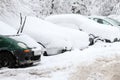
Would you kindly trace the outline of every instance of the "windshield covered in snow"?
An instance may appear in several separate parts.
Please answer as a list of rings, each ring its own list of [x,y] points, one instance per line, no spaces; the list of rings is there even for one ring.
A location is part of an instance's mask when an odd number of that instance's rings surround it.
[[[105,19],[115,25],[120,26],[120,22],[114,19],[110,18],[107,18]]]

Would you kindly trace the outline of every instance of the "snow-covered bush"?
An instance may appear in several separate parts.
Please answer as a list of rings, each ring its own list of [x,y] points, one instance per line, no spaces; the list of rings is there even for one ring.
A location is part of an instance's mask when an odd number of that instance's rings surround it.
[[[90,20],[84,16],[75,14],[64,14],[60,15],[54,15],[46,17],[46,19],[44,20],[49,21],[56,24],[60,25],[64,27],[72,28],[76,29],[81,30],[88,33],[89,34],[91,34],[95,36],[100,38],[101,39],[105,39],[103,40],[107,39],[113,42],[115,38],[116,38],[120,39],[120,32],[118,28],[106,25],[104,25],[97,23],[94,21]]]
[[[30,16],[35,16],[40,18],[44,18],[46,16],[53,14],[64,14],[62,13],[70,14],[70,13],[86,15],[103,15],[107,16],[110,15],[115,14],[119,15],[120,13],[120,1],[118,0],[0,0],[1,5],[0,6],[0,20],[1,20],[9,24],[15,25],[16,19],[19,19],[19,13],[22,13],[23,15]]]
[[[18,17],[20,12],[24,14],[25,15],[33,15],[39,17],[41,17],[53,14],[71,13],[86,15],[107,15],[105,16],[112,14],[120,14],[119,11],[120,13],[119,4],[120,6],[120,1],[118,0],[0,0],[1,5],[0,6],[0,19],[2,19],[2,17],[7,18],[11,17],[12,18],[11,16],[15,16],[15,17],[17,16]]]

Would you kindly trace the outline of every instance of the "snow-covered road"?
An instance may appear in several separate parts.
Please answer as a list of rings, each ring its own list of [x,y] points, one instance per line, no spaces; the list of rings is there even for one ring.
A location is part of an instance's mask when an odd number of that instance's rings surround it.
[[[68,52],[61,54],[47,57],[43,56],[42,55],[42,60],[37,66],[33,66],[24,68],[18,68],[14,69],[2,68],[0,71],[0,80],[118,80],[120,77],[120,69],[119,71],[120,63],[120,43],[116,42],[118,43],[96,43],[96,44],[85,49],[80,51],[81,50],[76,49],[70,52]]]

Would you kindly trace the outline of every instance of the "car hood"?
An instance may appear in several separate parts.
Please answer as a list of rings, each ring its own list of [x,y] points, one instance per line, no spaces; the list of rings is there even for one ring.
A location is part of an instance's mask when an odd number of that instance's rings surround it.
[[[24,34],[19,34],[21,35],[8,36],[13,39],[24,43],[27,44],[28,47],[31,48],[41,48],[41,47],[34,39],[29,36]]]

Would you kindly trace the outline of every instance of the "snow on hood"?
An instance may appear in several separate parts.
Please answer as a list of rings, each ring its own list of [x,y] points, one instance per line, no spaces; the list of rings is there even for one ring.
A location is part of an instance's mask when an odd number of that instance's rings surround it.
[[[92,20],[90,20],[84,16],[75,14],[64,14],[60,15],[54,15],[46,17],[46,19],[44,20],[49,21],[53,23],[61,25],[65,27],[65,26],[68,27],[76,29],[81,29],[86,32],[90,34],[95,34],[93,35],[99,36],[104,39],[106,38],[111,40],[112,42],[114,39],[115,38],[120,38],[120,32],[118,28],[107,25],[99,24]]]
[[[60,41],[62,45],[63,44],[65,43],[62,43],[62,40],[70,42],[74,48],[80,48],[80,49],[88,46],[89,42],[89,38],[87,33],[80,31],[72,29],[64,28],[51,23],[40,19],[35,17],[27,17],[26,23],[24,29],[24,31],[23,32],[28,34],[38,41],[38,42],[41,41],[41,43],[42,43],[46,45],[50,44],[51,42],[51,46],[53,42],[51,41],[54,41],[54,46],[56,43],[56,46],[59,46],[60,42],[59,44]]]
[[[24,34],[20,34],[19,36],[11,36],[9,37],[18,41],[23,42],[26,44],[27,44],[27,46],[31,48],[36,48],[34,47],[38,48],[42,48],[41,47],[34,39],[29,36]]]

